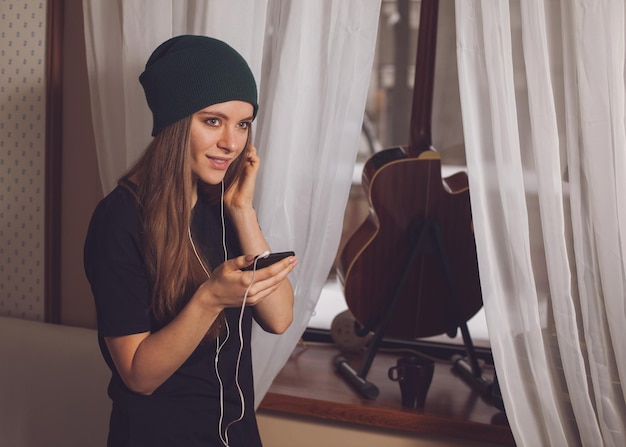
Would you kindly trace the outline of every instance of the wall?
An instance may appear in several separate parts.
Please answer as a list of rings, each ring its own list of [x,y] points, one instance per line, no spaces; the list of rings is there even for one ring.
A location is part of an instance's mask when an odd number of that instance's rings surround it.
[[[38,0],[2,0],[0,4],[0,315],[43,321],[44,315],[44,243],[45,177],[45,66],[46,2]]]
[[[0,309],[0,315],[43,321],[44,317],[44,248],[45,202],[45,76],[46,2],[42,0],[1,0],[0,5]],[[64,9],[63,72],[63,130],[61,249],[61,323],[95,328],[95,310],[82,265],[82,246],[90,215],[101,195],[90,110],[82,19],[82,0],[66,0]]]
[[[299,447],[337,446],[346,447],[378,446],[391,447],[503,447],[497,444],[478,442],[444,436],[430,436],[408,432],[388,430],[365,426],[298,416],[292,416],[275,412],[260,410],[257,415],[259,430],[264,444],[268,447],[291,447],[295,445]]]

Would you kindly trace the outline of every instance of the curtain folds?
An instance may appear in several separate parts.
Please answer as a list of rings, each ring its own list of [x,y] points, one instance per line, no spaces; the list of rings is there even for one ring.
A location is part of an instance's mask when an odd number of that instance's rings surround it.
[[[255,327],[253,342],[253,356],[258,394],[263,395],[295,346],[307,325],[331,268],[339,243],[345,207],[348,197],[360,135],[373,60],[380,4],[375,0],[359,1],[335,1],[269,2],[266,43],[268,55],[264,57],[262,75],[262,105],[266,112],[259,117],[256,137],[264,165],[258,181],[257,207],[261,225],[273,249],[295,249],[302,263],[293,274],[295,289],[295,321],[285,336],[273,336]]]
[[[456,0],[457,53],[468,170],[485,310],[493,352],[507,412],[518,446],[617,446],[625,444],[626,426],[626,352],[624,292],[626,272],[625,263],[626,212],[624,102],[625,11],[623,2],[611,1]]]
[[[295,320],[289,331],[281,336],[268,335],[255,326],[252,339],[257,405],[289,356],[306,327],[330,270],[337,249],[358,146],[377,33],[380,0],[310,0],[294,2],[281,0],[228,0],[145,0],[121,1],[83,0],[88,69],[93,118],[100,173],[105,194],[114,187],[118,177],[134,162],[150,140],[151,116],[137,79],[152,50],[169,37],[184,33],[209,35],[226,41],[245,56],[254,73],[260,90],[260,110],[254,126],[254,140],[262,160],[262,170],[257,181],[256,204],[260,223],[273,251],[296,250],[300,263],[290,277],[295,288]]]

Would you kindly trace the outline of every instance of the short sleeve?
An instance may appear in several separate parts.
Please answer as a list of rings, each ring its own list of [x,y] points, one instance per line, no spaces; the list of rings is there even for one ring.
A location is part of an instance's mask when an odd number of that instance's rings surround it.
[[[90,283],[96,306],[99,335],[104,336],[119,336],[150,331],[152,321],[150,313],[150,288],[142,249],[140,217],[137,205],[132,193],[125,188],[119,186],[101,201],[94,212],[89,226],[84,249],[84,262],[86,275]]]

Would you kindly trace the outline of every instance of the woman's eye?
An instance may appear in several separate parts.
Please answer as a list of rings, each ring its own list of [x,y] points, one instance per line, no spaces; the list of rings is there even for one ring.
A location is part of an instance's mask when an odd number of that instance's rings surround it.
[[[245,121],[247,122],[243,122],[239,123],[239,126],[243,129],[249,129],[249,128],[251,124],[252,123]]]
[[[219,119],[215,118],[210,118],[205,121],[205,122],[210,125],[213,126],[218,126],[220,123]]]

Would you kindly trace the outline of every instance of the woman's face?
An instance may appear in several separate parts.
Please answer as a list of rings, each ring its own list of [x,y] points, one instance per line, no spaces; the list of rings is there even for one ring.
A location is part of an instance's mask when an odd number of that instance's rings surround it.
[[[241,153],[245,147],[253,118],[253,107],[250,103],[235,100],[223,103],[214,104],[193,114],[190,129],[190,158],[192,173],[195,179],[212,185],[219,184],[223,179],[228,168]]]

